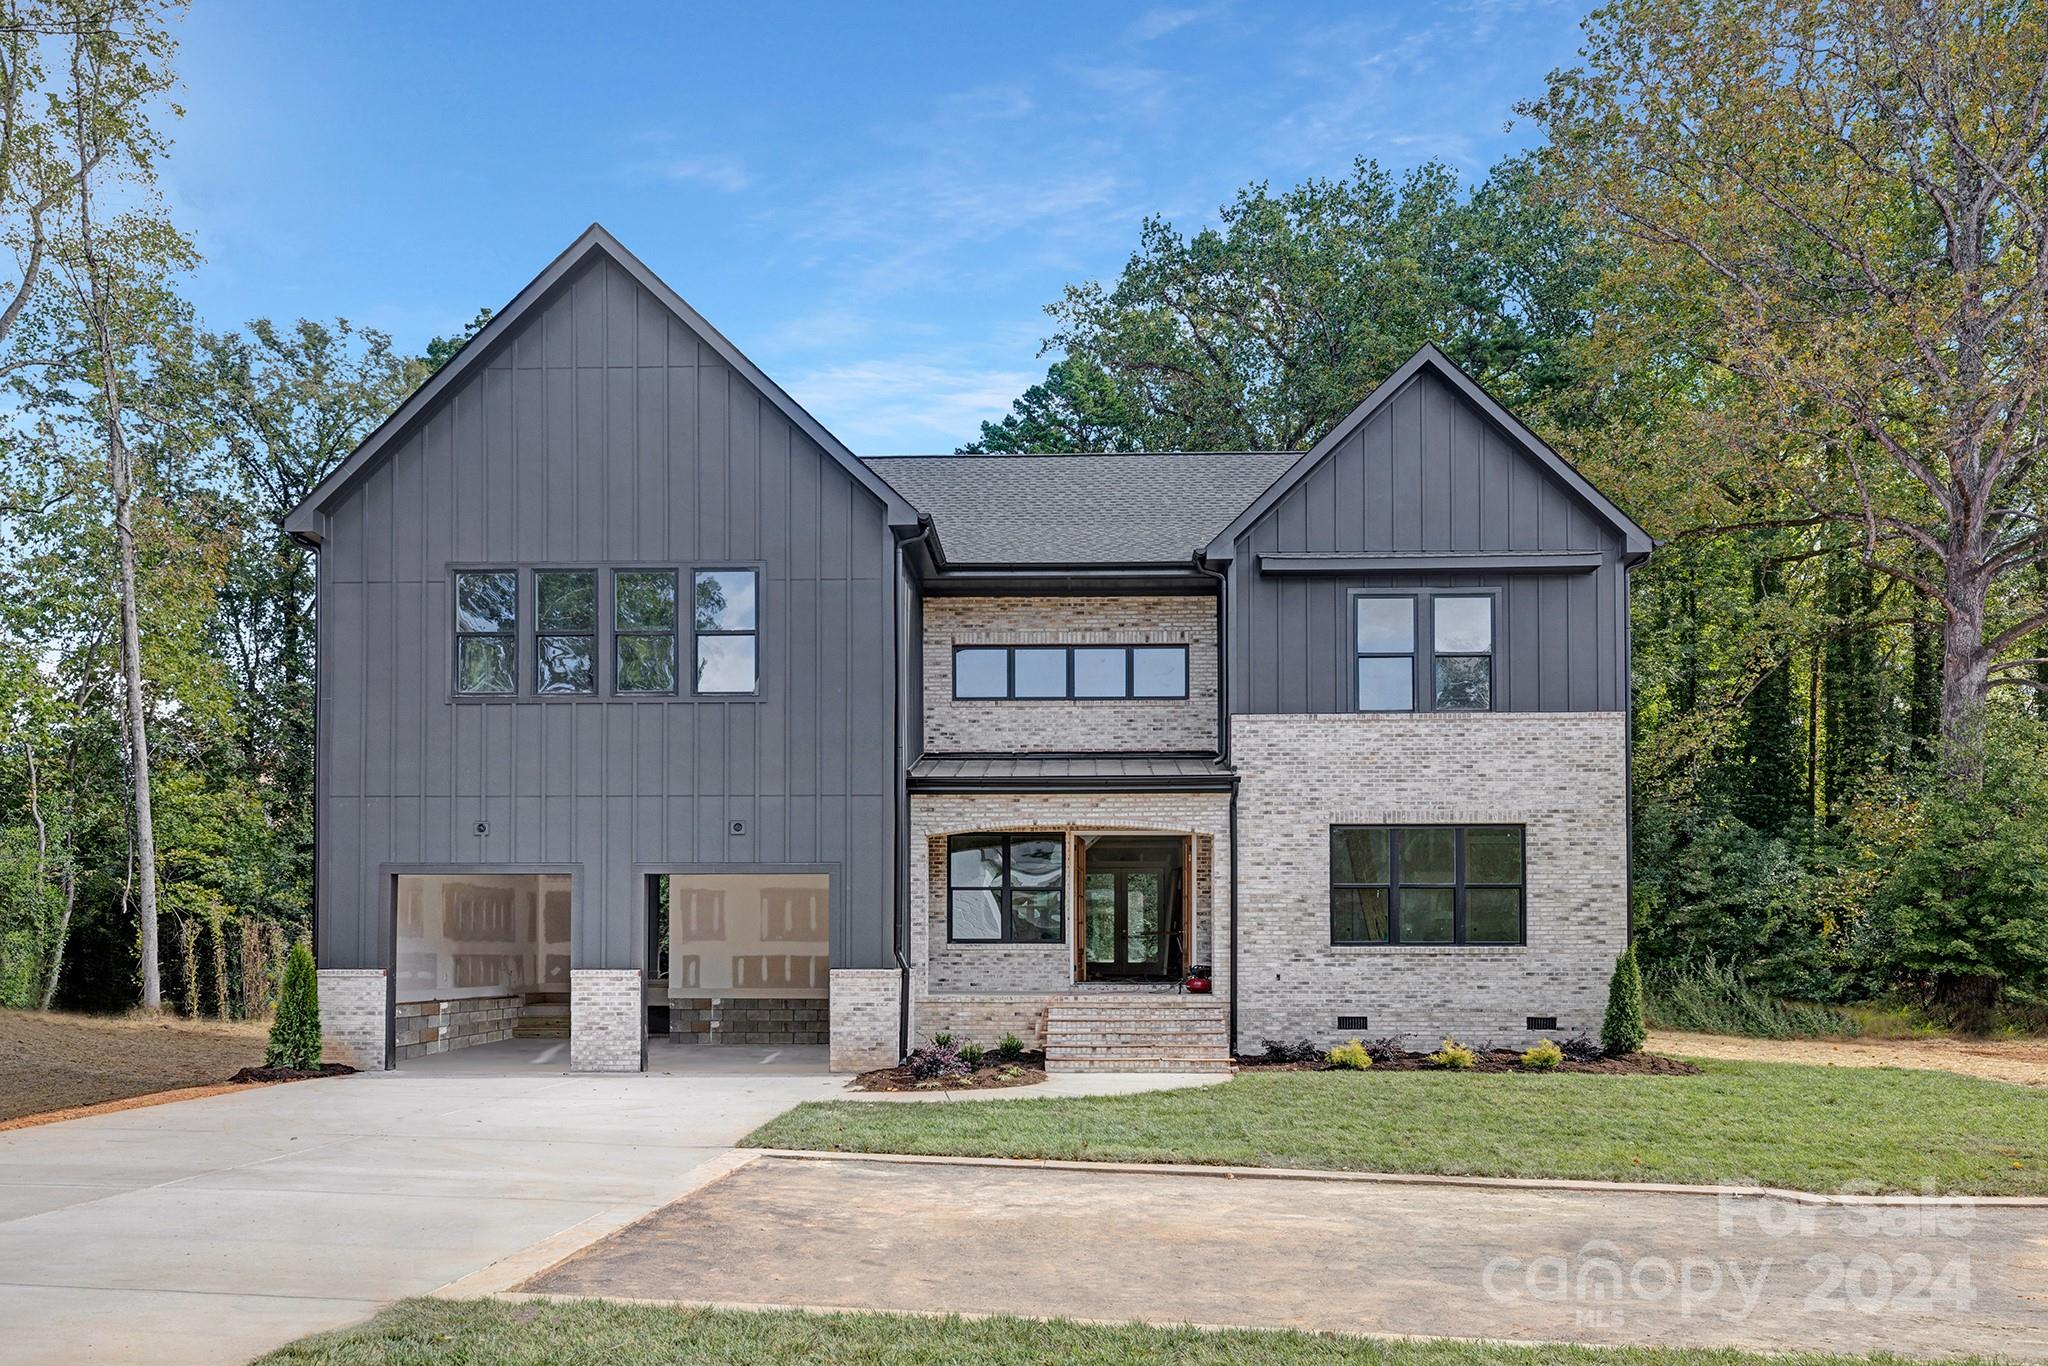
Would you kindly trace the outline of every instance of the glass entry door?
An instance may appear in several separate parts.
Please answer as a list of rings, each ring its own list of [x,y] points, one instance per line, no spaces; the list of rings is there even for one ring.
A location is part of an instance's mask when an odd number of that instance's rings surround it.
[[[1103,839],[1089,849],[1084,884],[1086,974],[1090,979],[1124,977],[1166,977],[1172,974],[1179,900],[1177,846],[1148,843],[1142,847],[1116,848],[1117,841]]]

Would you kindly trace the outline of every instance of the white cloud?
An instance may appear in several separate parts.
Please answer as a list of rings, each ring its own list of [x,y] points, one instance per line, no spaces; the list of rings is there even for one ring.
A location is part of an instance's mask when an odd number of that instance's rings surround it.
[[[1202,19],[1211,12],[1211,8],[1201,7],[1178,8],[1159,6],[1147,10],[1129,26],[1130,36],[1137,41],[1144,42],[1155,40]]]
[[[1042,377],[1042,371],[975,367],[960,360],[901,357],[848,362],[797,373],[785,383],[791,394],[849,446],[864,455],[943,452],[976,435],[981,421],[1001,417],[1024,389]]]
[[[743,191],[752,184],[752,178],[745,166],[738,158],[727,155],[670,158],[650,163],[648,169],[662,179],[698,184],[729,193]]]

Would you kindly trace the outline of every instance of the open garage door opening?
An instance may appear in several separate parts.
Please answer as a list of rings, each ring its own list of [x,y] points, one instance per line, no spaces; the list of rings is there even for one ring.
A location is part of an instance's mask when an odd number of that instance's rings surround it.
[[[567,874],[465,874],[399,875],[396,879],[394,1051],[397,1065],[436,1054],[519,1041],[522,1062],[567,1068],[570,1030],[571,880]]]
[[[685,1045],[741,1045],[803,1052],[784,1054],[785,1059],[824,1053],[828,1041],[829,995],[829,877],[822,873],[768,873],[764,874],[663,874],[649,878],[650,1033],[657,1042]]]

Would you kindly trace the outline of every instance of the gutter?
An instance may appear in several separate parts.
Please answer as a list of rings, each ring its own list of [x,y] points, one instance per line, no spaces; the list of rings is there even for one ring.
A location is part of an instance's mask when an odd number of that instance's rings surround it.
[[[908,672],[910,648],[921,649],[922,641],[908,642],[904,628],[904,599],[908,590],[907,571],[911,546],[924,545],[929,553],[936,528],[930,515],[919,513],[916,532],[908,535],[898,533],[896,549],[896,580],[892,587],[892,626],[897,648],[897,711],[895,728],[897,845],[895,867],[896,904],[892,918],[892,949],[899,972],[899,1060],[909,1053],[912,971],[906,950],[910,921],[910,808],[908,780],[911,761],[905,753],[907,690],[901,681],[913,676]]]
[[[1218,728],[1217,764],[1227,770],[1231,770],[1230,679],[1231,675],[1230,634],[1230,588],[1228,569],[1213,569],[1204,553],[1198,550],[1191,559],[1195,572],[1215,579],[1218,589],[1218,666],[1217,670]],[[1231,868],[1229,901],[1230,925],[1228,940],[1229,972],[1229,996],[1227,1004],[1227,1046],[1233,1058],[1238,1053],[1239,1003],[1242,985],[1239,969],[1239,890],[1240,868],[1239,831],[1239,786],[1233,769],[1229,791],[1228,832]]]

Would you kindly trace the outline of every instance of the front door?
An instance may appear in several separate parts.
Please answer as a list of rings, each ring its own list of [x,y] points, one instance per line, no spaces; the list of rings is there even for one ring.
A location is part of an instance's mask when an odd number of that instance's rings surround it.
[[[1088,850],[1084,884],[1085,907],[1086,977],[1091,980],[1106,978],[1164,978],[1176,971],[1178,954],[1173,931],[1178,919],[1173,908],[1178,905],[1178,845],[1102,838]]]

